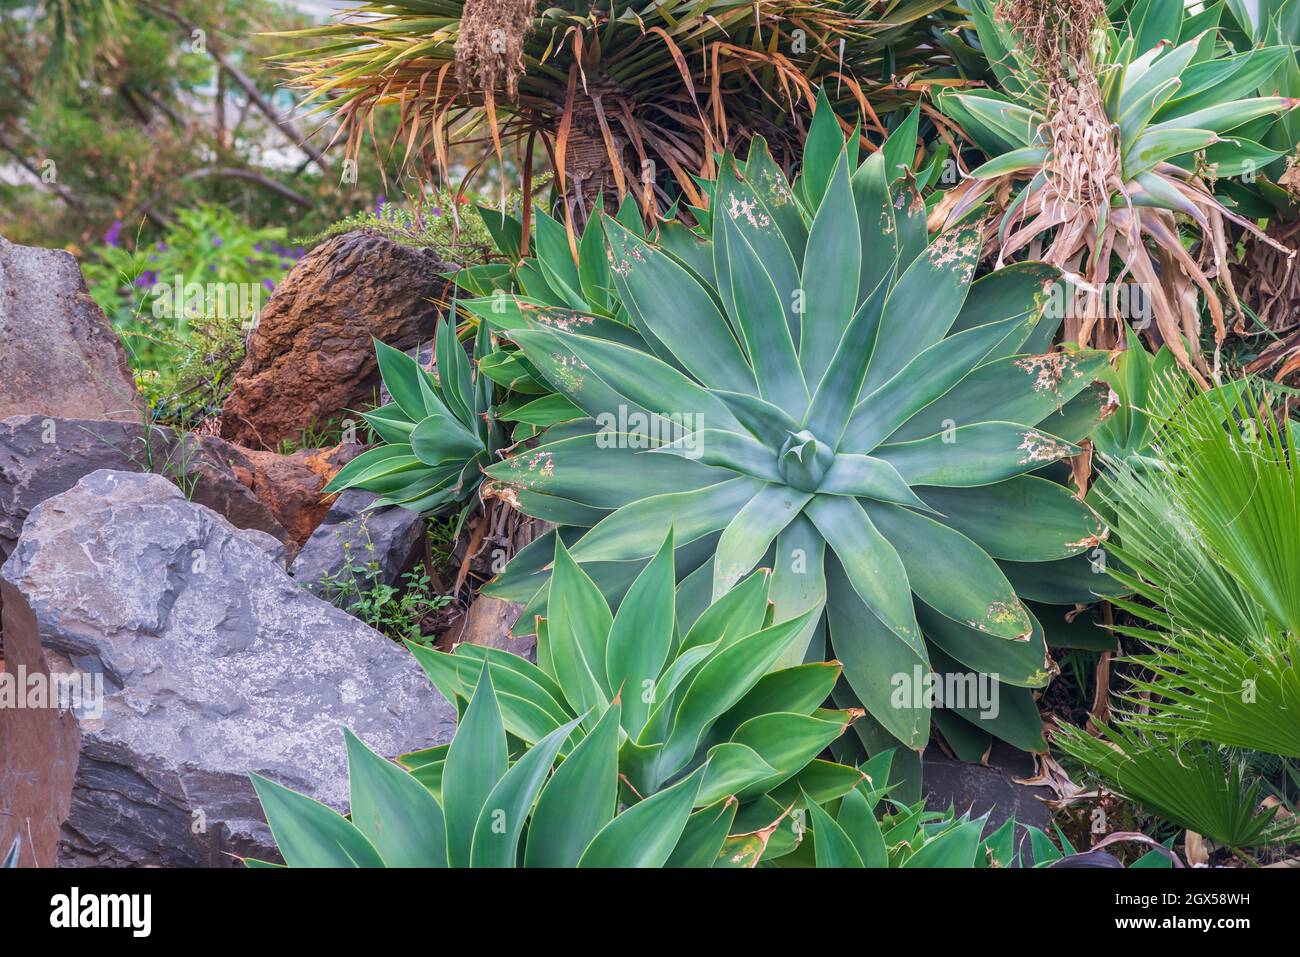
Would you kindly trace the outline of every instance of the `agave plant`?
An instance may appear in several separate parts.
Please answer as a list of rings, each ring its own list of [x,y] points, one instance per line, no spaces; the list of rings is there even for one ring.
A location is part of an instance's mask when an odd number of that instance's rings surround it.
[[[380,505],[397,505],[422,513],[437,512],[470,500],[481,484],[482,468],[492,460],[504,441],[494,405],[493,382],[475,369],[457,338],[454,313],[437,327],[434,354],[437,376],[421,368],[414,358],[381,342],[374,342],[381,374],[392,401],[361,415],[383,442],[345,465],[323,490],[326,494],[359,487],[381,495]],[[480,327],[474,346],[476,358],[487,354],[491,343],[486,327]]]
[[[889,3],[882,12],[862,0],[841,4],[809,0],[683,0],[647,5],[619,1],[600,5],[576,2],[503,4],[497,0],[408,0],[361,5],[330,25],[288,35],[320,44],[287,57],[286,65],[319,108],[334,111],[355,157],[374,108],[395,103],[401,110],[400,143],[422,155],[422,172],[436,167],[445,177],[454,145],[470,139],[494,144],[498,156],[513,145],[521,150],[528,185],[539,138],[565,198],[565,225],[582,224],[599,193],[635,196],[648,217],[671,206],[666,184],[698,204],[694,175],[711,173],[715,154],[730,142],[741,146],[753,132],[767,132],[790,158],[796,155],[802,122],[794,106],[811,101],[817,83],[831,80],[849,108],[868,107],[868,94],[882,110],[911,95],[892,81],[924,66],[931,50],[923,42],[938,4],[919,0]]]
[[[677,627],[673,535],[671,530],[613,614],[597,586],[556,538],[553,575],[549,583],[548,618],[537,622],[537,666],[506,653],[464,645],[453,655],[412,645],[412,652],[446,699],[461,702],[473,699],[484,659],[497,669],[503,694],[502,713],[507,732],[522,742],[535,744],[560,725],[580,717],[583,730],[591,731],[615,701],[619,702],[619,774],[632,795],[650,796],[707,764],[694,801],[699,808],[733,797],[743,819],[769,814],[766,825],[782,819],[791,801],[808,791],[821,800],[837,799],[862,780],[862,771],[816,759],[861,712],[821,709],[842,671],[836,661],[772,669],[804,630],[805,618],[770,623],[769,574],[757,571],[713,605],[688,628]]]
[[[581,720],[563,724],[512,762],[498,697],[488,665],[484,664],[478,689],[447,752],[445,774],[436,794],[411,774],[372,752],[350,731],[346,733],[349,761],[351,819],[261,776],[251,776],[278,847],[288,865],[308,867],[512,867],[521,863],[520,839],[528,829],[522,863],[535,866],[656,867],[668,865],[681,844],[685,864],[694,863],[695,840],[707,841],[702,863],[711,864],[727,837],[722,805],[692,815],[692,806],[705,772],[702,767],[673,786],[620,811],[618,807],[617,748],[620,706],[616,703],[607,709],[591,732],[570,748],[567,759],[551,774],[553,763]]]
[[[771,625],[766,573],[755,573],[682,632],[676,628],[672,533],[638,577],[614,616],[591,580],[558,543],[551,592],[552,617],[539,629],[538,666],[505,651],[463,644],[454,655],[409,645],[438,690],[463,714],[453,743],[403,757],[409,773],[374,755],[349,734],[353,821],[262,778],[254,779],[280,848],[289,864],[376,863],[445,866],[634,866],[752,864],[785,856],[797,848],[800,834],[792,825],[810,805],[846,798],[877,801],[887,788],[888,756],[859,770],[818,758],[856,716],[852,711],[822,709],[841,671],[833,661],[768,671],[804,626],[799,619]]]
[[[977,229],[956,230],[927,243],[923,207],[897,157],[912,155],[892,139],[861,163],[823,98],[812,124],[799,181],[790,185],[758,139],[744,162],[724,156],[707,229],[662,228],[651,240],[605,215],[608,257],[554,262],[577,285],[587,264],[614,318],[522,297],[494,296],[463,304],[516,346],[533,369],[573,406],[575,419],[550,426],[535,445],[488,469],[493,491],[561,528],[523,551],[488,591],[527,604],[522,627],[545,612],[555,535],[614,604],[659,548],[664,527],[673,527],[684,627],[759,566],[771,568],[776,620],[807,622],[780,662],[784,667],[833,655],[843,663],[849,702],[868,710],[872,753],[899,742],[918,750],[928,741],[933,697],[913,682],[983,672],[997,674],[998,715],[948,699],[945,736],[971,751],[994,734],[1030,750],[1044,747],[1032,694],[1054,672],[1035,619],[1018,595],[1051,603],[1087,602],[1106,577],[1092,574],[1086,554],[1102,532],[1096,518],[1063,486],[1034,473],[1073,454],[1102,411],[1092,383],[1107,363],[1101,352],[1044,353],[1056,329],[1042,312],[1058,270],[1038,263],[1021,264],[972,282],[981,246]]]
[[[1116,314],[1117,284],[1129,276],[1146,290],[1160,335],[1181,363],[1204,384],[1208,368],[1199,351],[1200,320],[1193,303],[1202,295],[1220,344],[1226,332],[1223,305],[1210,276],[1218,277],[1239,316],[1242,308],[1230,279],[1228,221],[1272,244],[1252,221],[1223,205],[1205,183],[1206,173],[1226,177],[1261,168],[1281,154],[1248,137],[1300,102],[1294,98],[1252,95],[1294,53],[1281,44],[1224,56],[1215,31],[1223,6],[1215,4],[1198,14],[1187,14],[1182,4],[1143,1],[1118,31],[1101,16],[1073,50],[1052,37],[1065,26],[1049,19],[1034,37],[1005,13],[1028,7],[1064,11],[1045,0],[1007,5],[975,0],[971,10],[978,41],[1001,89],[944,91],[937,104],[990,159],[934,207],[932,227],[959,224],[992,198],[1001,216],[990,216],[985,226],[1002,262],[1029,251],[1066,270],[1080,289],[1079,309],[1066,326],[1067,340],[1119,344],[1118,330],[1095,328],[1102,318]],[[1202,243],[1200,262],[1184,247],[1181,229],[1190,227]],[[1098,13],[1105,5],[1093,2],[1084,7]],[[1048,52],[1034,46],[1046,34]]]

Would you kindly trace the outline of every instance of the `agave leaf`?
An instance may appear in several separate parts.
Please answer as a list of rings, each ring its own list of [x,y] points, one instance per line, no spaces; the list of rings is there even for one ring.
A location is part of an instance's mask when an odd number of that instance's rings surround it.
[[[864,389],[869,394],[896,374],[925,349],[938,342],[948,333],[964,302],[981,248],[978,231],[973,229],[961,229],[941,235],[908,266],[888,296],[876,344],[872,353]]]
[[[858,221],[850,183],[847,155],[841,152],[810,231],[801,287],[803,294],[799,357],[804,382],[818,384],[839,351],[839,345],[857,310],[861,254]]]
[[[257,774],[249,774],[280,852],[290,866],[305,867],[381,867],[385,864],[376,849],[352,823],[321,803],[291,790]]]
[[[836,555],[859,597],[879,620],[903,641],[916,648],[920,646],[920,633],[916,623],[907,573],[895,547],[876,527],[861,504],[851,498],[819,494],[806,506],[806,513]]]
[[[929,487],[922,490],[923,500],[941,517],[940,521],[967,536],[992,557],[1024,562],[1052,561],[1069,557],[1094,547],[1100,542],[1104,530],[1099,519],[1063,486],[1036,476],[1022,475],[1004,482],[972,488],[957,489]]]
[[[695,799],[703,779],[704,768],[700,768],[682,781],[636,804],[613,819],[598,833],[584,851],[578,863],[578,867],[661,867],[668,861],[687,825]]]
[[[446,831],[442,809],[429,791],[410,774],[376,754],[353,733],[345,728],[349,769],[351,818],[354,825],[374,846],[388,867],[447,867]]]
[[[816,867],[821,868],[860,868],[865,865],[853,842],[841,827],[816,802],[808,800],[807,805],[811,820],[816,856]]]
[[[756,393],[754,375],[712,298],[689,273],[671,259],[608,218],[604,222],[614,261],[612,270],[614,281],[638,326],[649,329],[672,350],[677,359],[700,381],[714,388],[745,393]]]
[[[719,219],[726,242],[731,297],[735,305],[735,316],[756,377],[760,396],[797,417],[801,416],[809,401],[786,311],[786,302],[795,299],[795,285],[781,291],[739,224],[747,214],[743,202],[734,210],[724,210]],[[774,231],[775,227],[756,220],[757,225],[751,232],[762,234],[764,228]]]
[[[573,559],[561,540],[557,538],[548,605],[548,646],[558,681],[574,711],[585,714],[596,708],[597,714],[604,710],[613,696],[609,687],[606,667],[607,645],[612,619],[608,606],[598,587]]]
[[[929,673],[930,663],[923,642],[919,649],[884,626],[859,596],[848,580],[838,561],[828,563],[827,609],[835,655],[843,666],[845,679],[864,708],[895,739],[914,749],[923,749],[929,737],[930,709],[924,701],[897,697],[894,677]],[[860,721],[854,728],[861,733],[863,725]]]
[[[573,556],[580,561],[623,561],[650,557],[660,544],[659,533],[669,526],[675,527],[678,542],[691,542],[711,533],[721,531],[740,510],[761,488],[763,483],[749,478],[738,478],[692,491],[651,496],[621,507],[592,528],[574,547]]]
[[[575,718],[540,740],[506,771],[486,799],[474,830],[470,852],[470,867],[514,867],[517,861],[520,838],[528,815],[560,750],[573,730],[582,722],[583,718]]]
[[[1027,641],[1006,641],[995,638],[987,633],[957,622],[926,607],[919,607],[918,617],[932,648],[936,647],[953,659],[977,673],[996,675],[999,682],[1020,687],[1043,688],[1056,672],[1055,665],[1048,659],[1043,626],[1031,615],[1032,631]]]
[[[651,691],[668,658],[673,639],[675,615],[674,572],[674,539],[671,528],[659,551],[637,578],[620,604],[609,631],[605,664],[609,687],[623,703],[621,715],[623,726],[630,736],[635,738],[644,725],[650,711],[647,690]]]
[[[725,844],[737,812],[737,801],[725,799],[693,812],[672,854],[664,866],[670,868],[704,868],[713,866]]]
[[[948,431],[922,439],[881,446],[875,453],[892,464],[909,484],[963,487],[984,485],[1005,480],[1079,453],[1077,447],[1039,430],[1005,422],[986,422],[952,428]]]
[[[485,660],[471,701],[462,719],[447,755],[443,781],[443,807],[446,825],[448,861],[451,867],[468,867],[474,829],[487,798],[509,767],[505,732],[488,665]]]

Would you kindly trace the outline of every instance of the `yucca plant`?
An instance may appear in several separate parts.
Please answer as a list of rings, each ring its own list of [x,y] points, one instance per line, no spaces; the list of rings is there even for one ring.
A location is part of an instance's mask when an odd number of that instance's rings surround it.
[[[1205,384],[1210,369],[1199,350],[1200,316],[1194,305],[1200,295],[1213,323],[1216,346],[1226,333],[1223,303],[1211,277],[1216,277],[1239,316],[1242,309],[1229,275],[1229,222],[1270,243],[1254,222],[1223,205],[1205,183],[1206,171],[1221,178],[1260,168],[1281,154],[1248,138],[1258,122],[1270,123],[1300,100],[1253,94],[1294,53],[1282,44],[1226,55],[1215,33],[1222,5],[1189,15],[1182,4],[1143,0],[1118,30],[1104,17],[1105,5],[1098,0],[1077,7],[1044,0],[1003,3],[975,0],[971,11],[978,42],[1001,89],[944,91],[937,104],[990,159],[933,208],[931,227],[947,227],[965,221],[992,199],[996,208],[985,224],[1001,263],[1029,252],[1065,269],[1080,290],[1078,310],[1066,325],[1067,340],[1115,345],[1123,339],[1117,328],[1096,327],[1116,313],[1113,284],[1129,277],[1146,289],[1159,333],[1182,365]],[[1186,250],[1181,232],[1189,228],[1201,244],[1199,260]]]
[[[397,505],[422,513],[434,513],[471,500],[482,481],[482,469],[494,460],[503,443],[502,427],[498,424],[493,382],[478,371],[457,339],[454,309],[451,318],[438,324],[434,353],[436,374],[422,369],[414,358],[375,339],[374,344],[383,381],[393,400],[361,416],[384,442],[344,465],[323,490],[327,494],[358,487],[381,495],[380,505]],[[473,346],[476,360],[488,353],[490,340],[486,327],[480,327]]]
[[[673,205],[666,186],[699,204],[694,175],[710,175],[716,154],[729,145],[742,146],[754,132],[769,135],[787,158],[797,155],[802,123],[797,106],[811,102],[817,84],[832,80],[848,111],[875,101],[872,117],[917,94],[898,88],[894,80],[924,67],[934,51],[924,43],[931,14],[949,4],[915,0],[894,0],[882,9],[860,0],[840,4],[811,0],[676,0],[658,4],[557,2],[549,5],[501,0],[406,0],[363,4],[332,24],[288,35],[318,44],[287,57],[286,64],[317,109],[334,112],[355,158],[374,108],[392,104],[402,110],[398,146],[421,157],[421,171],[449,172],[454,144],[470,140],[493,145],[498,156],[518,148],[527,185],[540,139],[565,201],[565,226],[582,225],[603,189],[606,197],[634,195],[648,217]]]
[[[1293,257],[1275,247],[1278,242],[1289,250],[1300,246],[1300,116],[1291,112],[1273,122],[1257,121],[1253,138],[1280,154],[1277,159],[1252,171],[1253,175],[1218,183],[1218,190],[1231,199],[1239,213],[1252,219],[1268,221],[1267,232],[1275,244],[1244,236],[1242,254],[1232,273],[1242,299],[1249,304],[1260,327],[1282,335],[1248,363],[1245,371],[1258,373],[1284,363],[1278,371],[1279,381],[1300,367],[1300,336],[1296,329],[1300,306],[1300,270],[1295,268]],[[1224,25],[1227,38],[1240,47],[1286,44],[1294,51],[1260,90],[1265,94],[1300,97],[1300,20],[1295,15],[1296,7],[1287,0],[1262,0],[1255,4],[1229,4],[1225,10]],[[1244,322],[1234,331],[1247,334],[1261,331]]]
[[[684,626],[759,566],[771,568],[776,620],[807,622],[780,662],[787,666],[834,655],[843,665],[851,702],[870,713],[874,752],[899,742],[918,750],[929,739],[932,702],[911,683],[931,674],[997,673],[998,715],[959,705],[943,713],[967,754],[992,733],[1028,750],[1044,747],[1031,690],[1045,685],[1054,669],[1033,616],[1017,595],[1054,604],[1089,600],[1106,582],[1083,553],[1097,544],[1101,526],[1066,487],[1034,473],[1073,454],[1102,411],[1092,384],[1107,362],[1104,352],[1046,352],[1056,327],[1042,312],[1058,270],[1039,263],[1022,264],[972,282],[980,248],[978,230],[964,229],[927,242],[923,206],[896,156],[912,157],[892,139],[863,162],[822,98],[812,125],[799,180],[791,186],[758,139],[744,162],[724,156],[707,228],[665,227],[649,239],[605,215],[606,257],[554,258],[553,271],[603,296],[609,316],[505,294],[462,304],[515,346],[534,370],[574,407],[572,420],[551,425],[531,447],[488,469],[493,492],[562,527],[521,552],[488,592],[527,604],[521,628],[545,612],[556,535],[614,605],[659,548],[664,527],[674,527]]]

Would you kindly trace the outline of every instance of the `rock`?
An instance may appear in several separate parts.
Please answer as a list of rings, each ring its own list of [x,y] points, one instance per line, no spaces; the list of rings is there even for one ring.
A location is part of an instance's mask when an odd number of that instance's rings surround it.
[[[187,434],[182,441],[168,428],[152,427],[147,443],[142,423],[70,419],[30,415],[11,417],[0,422],[0,560],[10,555],[27,517],[40,502],[70,489],[84,476],[100,469],[135,472],[154,471],[182,484],[192,499],[217,511],[237,527],[261,530],[286,543],[291,539],[270,508],[225,464],[226,454],[214,444],[198,442]]]
[[[304,544],[329,511],[334,496],[324,496],[321,491],[341,467],[365,450],[357,443],[346,443],[325,449],[304,449],[288,455],[267,451],[245,449],[214,436],[204,436],[200,441],[209,455],[218,457],[232,469],[235,476],[265,504],[285,530],[295,550]]]
[[[373,403],[380,383],[371,337],[405,350],[433,337],[441,299],[449,283],[442,275],[455,268],[427,250],[403,246],[364,229],[331,239],[302,258],[271,296],[249,341],[247,352],[223,409],[221,436],[251,448],[275,448],[281,441],[297,439],[305,429],[323,427]]]
[[[1054,797],[1050,788],[1018,784],[1014,778],[1029,778],[1035,773],[1032,755],[1017,750],[1000,741],[995,741],[988,758],[988,765],[961,762],[946,756],[932,745],[923,756],[923,787],[927,810],[944,811],[951,805],[959,815],[969,810],[974,817],[989,813],[984,833],[989,834],[1012,816],[1021,825],[1031,825],[1045,830],[1050,827],[1051,811],[1043,801]],[[1017,842],[1028,855],[1027,832],[1018,827]]]
[[[345,445],[323,450],[304,450],[289,456],[243,449],[217,437],[180,434],[162,426],[152,426],[148,444],[141,423],[20,416],[0,421],[0,561],[12,550],[28,513],[41,501],[72,488],[81,477],[99,469],[159,473],[177,483],[194,501],[212,508],[237,527],[262,530],[296,551],[328,511],[330,499],[320,491],[338,469],[362,450],[360,445]]]
[[[350,563],[365,564],[373,561],[378,565],[374,583],[396,584],[404,572],[411,568],[423,550],[425,522],[417,513],[398,507],[390,507],[366,511],[380,497],[362,490],[350,489],[340,493],[291,566],[290,572],[301,584],[320,597],[329,598],[324,580],[343,582],[352,578],[341,571]]]
[[[34,747],[4,757],[6,772],[0,782],[0,844],[16,829],[36,836],[35,860],[49,861],[56,853],[59,865],[186,866],[231,864],[233,855],[278,859],[246,772],[261,773],[343,811],[349,802],[343,727],[348,726],[380,753],[392,756],[449,741],[456,712],[432,689],[412,657],[400,646],[299,587],[266,553],[264,537],[242,532],[158,475],[99,470],[33,509],[14,552],[3,567],[5,632],[13,648],[8,664],[38,662],[43,653],[59,656],[81,681],[102,681],[102,698],[92,696],[71,714],[42,708],[37,728],[23,732],[48,743],[44,754]],[[0,741],[13,741],[19,730],[20,709],[0,709]],[[70,792],[67,769],[76,765]]]
[[[7,851],[16,835],[23,837],[18,862],[21,867],[55,867],[60,824],[70,812],[72,788],[77,769],[81,735],[74,714],[49,708],[11,707],[7,701],[0,709],[0,843]],[[43,654],[34,622],[20,596],[0,579],[0,611],[3,615],[2,629],[6,636],[4,658],[0,662],[0,701],[4,700],[4,681],[24,688],[31,682],[48,683],[50,672],[63,673],[60,656]]]
[[[452,629],[451,644],[469,643],[509,651],[536,662],[536,634],[517,637],[510,634],[523,609],[524,605],[481,594],[475,598],[458,626]]]
[[[0,420],[18,413],[131,421],[140,419],[141,400],[121,345],[105,315],[89,295],[75,257],[63,250],[18,246],[0,237]]]

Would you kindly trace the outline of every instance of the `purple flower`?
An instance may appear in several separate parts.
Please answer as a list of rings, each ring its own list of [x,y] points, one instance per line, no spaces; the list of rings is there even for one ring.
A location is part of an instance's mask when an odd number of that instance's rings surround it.
[[[440,207],[436,206],[432,208],[432,215],[435,217],[439,217],[442,215],[442,211]]]
[[[382,194],[378,194],[374,208],[374,212],[377,216],[381,213],[386,203],[386,196]]]
[[[273,291],[275,287],[275,282],[271,279],[263,279],[262,285],[268,290]]]
[[[135,285],[140,287],[147,288],[155,286],[158,281],[158,271],[146,270],[139,275],[135,281]]]
[[[103,237],[103,242],[109,246],[116,247],[120,245],[120,236],[124,225],[121,220],[115,220],[112,225]]]
[[[253,247],[254,251],[259,253],[263,251],[263,242],[258,242]]]
[[[156,249],[161,252],[162,251],[166,251],[167,247],[166,243],[160,240],[156,244]]]

